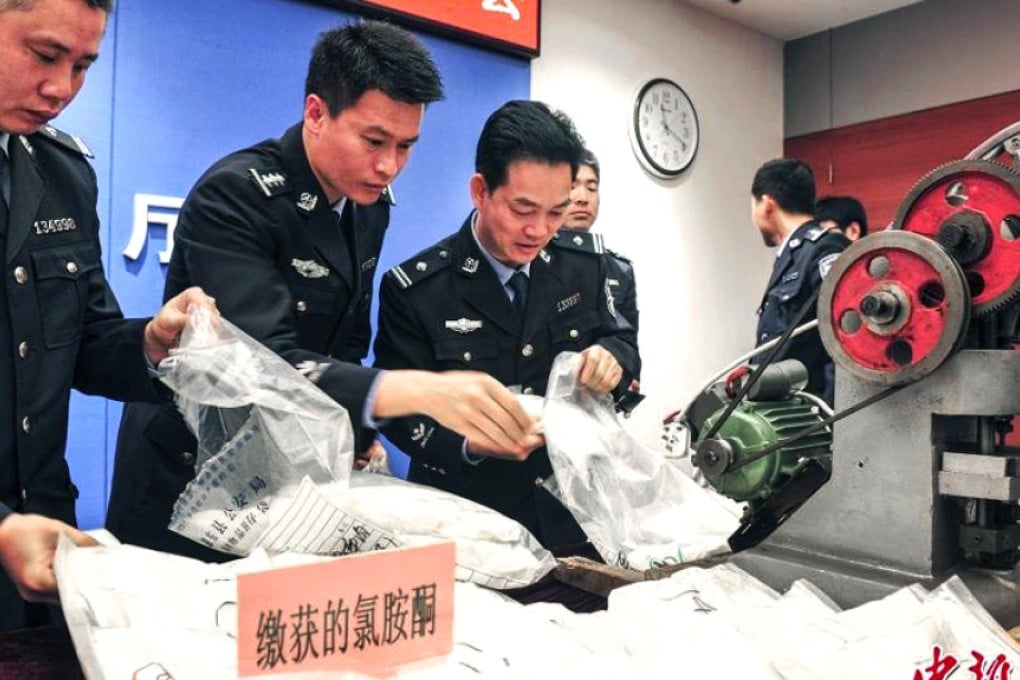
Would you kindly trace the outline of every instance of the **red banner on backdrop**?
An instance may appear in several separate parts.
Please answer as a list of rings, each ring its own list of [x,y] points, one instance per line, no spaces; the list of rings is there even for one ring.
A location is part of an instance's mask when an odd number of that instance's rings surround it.
[[[534,55],[539,53],[540,0],[356,0],[347,3],[382,10],[444,28],[454,33],[493,42],[500,46]]]

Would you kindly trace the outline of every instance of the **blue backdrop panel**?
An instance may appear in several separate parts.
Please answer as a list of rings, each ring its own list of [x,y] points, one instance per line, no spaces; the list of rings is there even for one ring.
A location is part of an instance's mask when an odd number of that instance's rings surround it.
[[[210,163],[228,152],[280,134],[301,117],[305,71],[312,44],[321,32],[350,20],[352,15],[315,4],[288,0],[178,0],[174,2],[120,2],[108,30],[100,60],[90,73],[86,89],[56,125],[83,137],[96,153],[108,277],[127,315],[149,315],[160,305],[165,271],[158,254],[167,248],[165,219],[174,209],[152,208],[147,237],[137,259],[123,254],[132,234],[135,196],[144,193],[181,199]],[[442,71],[448,99],[428,108],[420,141],[407,168],[394,185],[397,202],[379,272],[458,228],[470,208],[466,184],[473,169],[474,145],[485,118],[505,100],[529,97],[530,62],[421,34]],[[102,526],[121,407],[105,400],[74,395],[68,451],[73,477],[81,489],[78,520],[84,528]],[[398,454],[395,467],[402,473],[407,465]]]

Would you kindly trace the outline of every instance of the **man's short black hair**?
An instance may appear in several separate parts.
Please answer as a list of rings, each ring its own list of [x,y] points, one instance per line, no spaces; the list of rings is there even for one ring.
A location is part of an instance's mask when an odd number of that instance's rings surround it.
[[[596,177],[596,179],[600,181],[600,165],[598,159],[590,149],[585,148],[581,160],[581,165],[591,167]]]
[[[335,116],[355,103],[368,90],[379,90],[392,99],[409,104],[426,104],[443,99],[443,88],[440,74],[428,51],[418,39],[405,30],[385,22],[366,20],[331,30],[321,35],[314,46],[306,80],[305,95],[316,94],[325,99],[331,116]]]
[[[815,220],[820,222],[831,219],[841,231],[845,231],[850,224],[856,221],[859,225],[861,237],[866,236],[868,232],[868,227],[866,215],[864,208],[860,201],[850,196],[826,196],[818,199],[815,205],[814,214]]]
[[[584,150],[584,145],[571,120],[564,113],[552,110],[543,102],[520,100],[514,100],[505,104],[490,115],[483,127],[476,149],[475,169],[484,179],[490,193],[507,182],[509,165],[518,161],[534,161],[552,164],[568,163],[571,168],[571,178],[575,178]]]
[[[760,199],[765,195],[772,197],[783,211],[792,214],[814,214],[815,185],[812,171],[808,165],[799,160],[787,158],[778,158],[769,161],[762,165],[755,174],[750,192],[756,199]]]
[[[0,0],[0,13],[10,10],[30,10],[34,4],[36,0]],[[88,7],[102,10],[108,14],[112,12],[115,4],[115,0],[82,0]]]

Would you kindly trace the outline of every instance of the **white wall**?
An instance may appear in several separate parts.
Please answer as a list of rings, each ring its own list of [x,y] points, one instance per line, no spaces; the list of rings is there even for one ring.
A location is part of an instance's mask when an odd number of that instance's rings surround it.
[[[767,280],[773,256],[749,221],[750,185],[755,170],[764,161],[782,154],[783,44],[692,7],[665,0],[586,0],[543,0],[541,54],[532,66],[532,96],[570,114],[602,164],[602,208],[594,230],[602,232],[609,247],[634,260],[641,322],[640,343],[644,363],[642,389],[648,396],[627,425],[643,441],[657,443],[662,416],[686,403],[712,373],[753,347],[755,313]],[[657,180],[644,172],[631,151],[627,131],[634,91],[647,79],[662,76],[678,82],[693,100],[700,120],[701,142],[695,161],[678,180]]]

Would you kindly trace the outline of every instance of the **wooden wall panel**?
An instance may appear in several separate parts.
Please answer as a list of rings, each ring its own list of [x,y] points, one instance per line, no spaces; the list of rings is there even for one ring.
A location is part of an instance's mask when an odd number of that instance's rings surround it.
[[[1000,129],[1020,120],[1020,91],[1007,93],[826,131],[785,139],[784,155],[803,160],[811,166],[815,174],[819,196],[835,194],[856,196],[864,204],[872,230],[883,228],[892,221],[902,200],[913,185],[933,168],[960,158]]]

